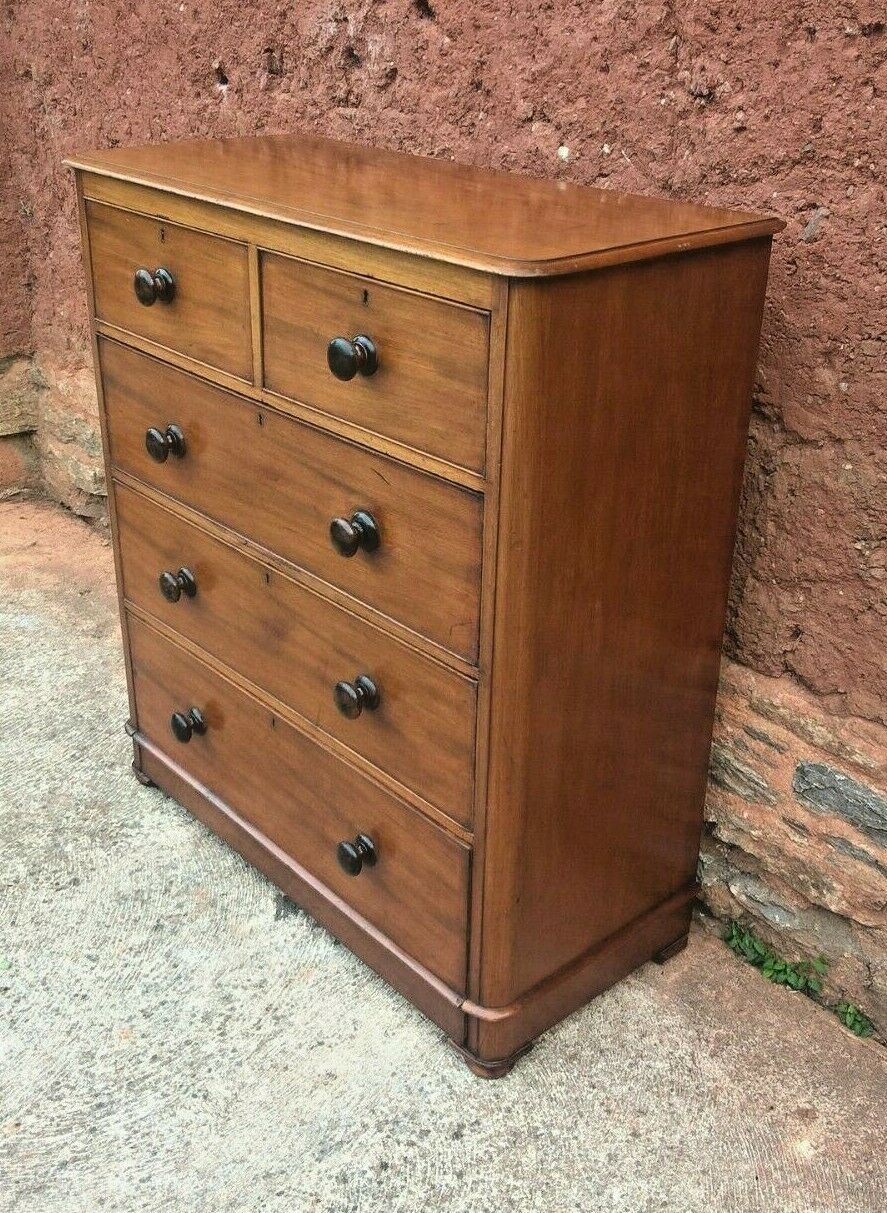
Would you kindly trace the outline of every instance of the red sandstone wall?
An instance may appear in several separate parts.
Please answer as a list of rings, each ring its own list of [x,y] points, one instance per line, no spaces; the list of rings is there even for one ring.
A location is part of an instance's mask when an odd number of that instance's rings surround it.
[[[82,512],[96,512],[101,480],[71,182],[59,160],[75,147],[298,129],[608,187],[774,211],[789,223],[775,246],[756,395],[727,645],[734,659],[807,695],[808,713],[884,720],[885,512],[885,319],[887,315],[884,162],[887,39],[883,6],[864,3],[649,3],[429,0],[308,1],[299,6],[196,0],[182,2],[15,0],[2,13],[12,99],[5,140],[15,190],[2,216],[14,225],[0,243],[0,274],[15,285],[0,351],[34,349],[41,378],[40,443],[49,490]],[[750,801],[721,783],[713,790],[715,859],[741,863],[753,856],[722,823]],[[884,956],[883,934],[860,961],[871,979],[872,956]],[[722,911],[752,906],[735,893]],[[22,278],[21,239],[29,258]],[[858,768],[872,777],[872,758]]]

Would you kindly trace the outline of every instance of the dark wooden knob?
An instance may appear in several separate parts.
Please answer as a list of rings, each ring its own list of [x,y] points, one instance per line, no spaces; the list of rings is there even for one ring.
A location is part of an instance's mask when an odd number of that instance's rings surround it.
[[[196,579],[192,571],[185,567],[181,567],[176,573],[169,571],[163,571],[159,577],[159,584],[161,592],[166,599],[172,603],[178,602],[182,595],[191,598],[195,597],[197,590]]]
[[[371,867],[376,864],[378,857],[376,849],[372,839],[367,834],[358,834],[353,841],[344,841],[339,843],[337,847],[337,858],[340,865],[347,874],[353,876],[359,875],[364,865]]]
[[[357,718],[365,708],[369,710],[374,710],[379,706],[380,696],[378,688],[369,676],[362,674],[355,677],[354,682],[340,681],[334,686],[334,701],[339,711],[349,719]]]
[[[135,273],[133,283],[135,293],[138,300],[143,306],[151,306],[158,301],[165,303],[171,302],[175,294],[175,282],[170,272],[163,267],[159,267],[152,272],[144,268],[139,268]]]
[[[178,458],[183,458],[186,452],[186,445],[184,433],[177,425],[170,423],[163,432],[158,427],[151,427],[146,431],[145,440],[146,448],[151,458],[160,463],[165,462],[170,454]]]
[[[203,735],[207,732],[207,724],[205,718],[200,710],[192,706],[186,713],[178,712],[173,713],[170,719],[170,726],[174,736],[181,743],[189,742],[193,734]]]
[[[337,336],[330,341],[327,350],[328,366],[334,376],[343,381],[350,381],[358,374],[367,377],[372,375],[377,371],[379,363],[377,349],[371,338],[360,333],[351,340]]]
[[[364,510],[356,510],[349,519],[336,518],[331,521],[329,530],[332,543],[342,556],[353,557],[360,548],[367,552],[374,552],[380,545],[380,536],[378,526],[372,515]]]

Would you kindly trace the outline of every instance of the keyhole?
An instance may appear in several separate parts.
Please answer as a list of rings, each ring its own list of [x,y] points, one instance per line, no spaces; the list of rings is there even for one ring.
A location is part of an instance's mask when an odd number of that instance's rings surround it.
[[[369,300],[369,293],[367,289],[363,289],[363,304],[368,306]]]

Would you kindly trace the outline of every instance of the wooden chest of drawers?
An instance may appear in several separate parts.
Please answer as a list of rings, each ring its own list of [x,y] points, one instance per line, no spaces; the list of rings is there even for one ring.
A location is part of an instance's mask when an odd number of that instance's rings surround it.
[[[118,149],[75,157],[128,678],[136,773],[188,806],[438,1023],[479,1074],[501,1075],[538,1033],[643,962],[677,950],[688,934],[737,503],[774,219],[525,179],[320,140],[277,137]]]

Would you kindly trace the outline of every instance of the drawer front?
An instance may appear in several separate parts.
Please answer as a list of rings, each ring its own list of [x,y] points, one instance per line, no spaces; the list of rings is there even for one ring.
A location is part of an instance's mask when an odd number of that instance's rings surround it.
[[[250,320],[247,246],[102,204],[86,202],[97,318],[115,325],[248,381],[252,379],[252,350]],[[148,307],[139,302],[134,289],[134,275],[140,267],[153,274],[161,266],[173,276],[174,294],[168,303],[159,298]]]
[[[262,256],[262,287],[265,385],[269,389],[472,470],[484,470],[489,314],[379,284],[372,280],[313,266],[293,259],[267,253]],[[335,336],[350,340],[361,333],[370,337],[378,353],[378,367],[372,375],[357,373],[348,382],[336,378],[328,368],[327,345]]]
[[[223,391],[114,342],[102,341],[100,357],[114,464],[263,545],[351,595],[470,660],[476,658],[480,588],[482,504],[478,495],[370,452]],[[379,549],[344,558],[330,542],[330,521],[367,510],[379,525]],[[155,462],[146,452],[145,435],[149,426],[163,429],[171,422],[182,428],[186,445],[184,457]]]
[[[185,636],[462,823],[471,823],[476,705],[476,683],[427,658],[356,617],[207,534],[123,486],[118,486],[116,500],[125,597]],[[372,709],[359,700],[359,716],[347,717],[336,708],[332,689],[342,680],[354,686],[357,675],[367,675],[378,689],[379,703]],[[197,591],[192,596],[171,585],[172,602],[162,594],[158,578],[164,570],[175,574],[184,566],[193,576]]]
[[[199,662],[133,618],[129,627],[139,728],[192,775],[410,954],[455,988],[462,989],[465,979],[469,849],[283,722]],[[337,845],[362,833],[373,841],[378,861],[353,877],[345,873],[337,861]],[[170,715],[197,707],[204,717],[207,729],[184,744],[173,737]]]

